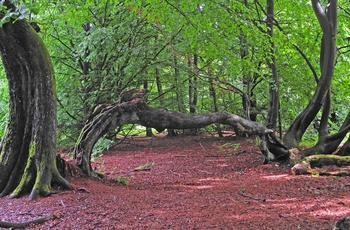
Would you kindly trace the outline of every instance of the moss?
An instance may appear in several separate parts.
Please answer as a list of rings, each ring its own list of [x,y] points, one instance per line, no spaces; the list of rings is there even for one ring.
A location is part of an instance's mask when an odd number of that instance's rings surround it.
[[[31,189],[30,186],[33,183],[34,177],[33,173],[34,159],[36,152],[36,142],[32,141],[30,144],[29,150],[29,154],[27,163],[20,182],[14,191],[12,192],[11,197],[17,197],[21,195],[23,193],[27,192]]]
[[[345,156],[331,155],[322,154],[318,155],[314,155],[307,157],[303,159],[304,161],[309,162],[312,168],[325,166],[328,165],[336,165],[340,167],[343,166],[350,165],[350,156]]]
[[[319,155],[314,155],[304,158],[307,160],[311,160],[326,159],[324,158],[328,159],[332,159],[344,161],[350,162],[350,156],[341,156],[337,155],[323,154],[317,154]]]

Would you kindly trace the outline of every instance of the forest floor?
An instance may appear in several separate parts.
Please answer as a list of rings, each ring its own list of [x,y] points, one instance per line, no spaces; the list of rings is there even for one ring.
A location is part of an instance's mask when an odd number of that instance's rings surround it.
[[[240,138],[232,136],[221,138],[210,136],[188,136],[166,137],[161,135],[152,138],[140,137],[130,137],[121,144],[106,152],[93,166],[108,176],[104,179],[94,179],[73,177],[68,179],[76,190],[70,191],[57,190],[55,195],[30,201],[25,197],[17,199],[0,198],[0,216],[2,221],[20,222],[27,221],[43,216],[55,214],[55,218],[38,225],[33,225],[25,229],[275,229],[333,229],[335,221],[346,215],[350,215],[350,181],[348,177],[294,176],[290,174],[290,166],[273,163],[262,165],[263,157],[255,143],[255,139]],[[122,182],[129,182],[125,185],[116,182],[116,178]]]

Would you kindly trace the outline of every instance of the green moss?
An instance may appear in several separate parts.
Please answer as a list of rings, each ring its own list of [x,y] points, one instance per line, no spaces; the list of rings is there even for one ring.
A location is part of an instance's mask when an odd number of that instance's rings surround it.
[[[313,155],[305,158],[305,160],[310,160],[327,159],[331,159],[338,160],[346,162],[350,162],[350,156],[341,156],[337,155],[323,154],[319,154],[317,155]]]

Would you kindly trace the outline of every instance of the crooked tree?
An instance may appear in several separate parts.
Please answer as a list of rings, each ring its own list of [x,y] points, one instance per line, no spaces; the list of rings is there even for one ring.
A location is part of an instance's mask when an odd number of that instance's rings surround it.
[[[0,27],[0,51],[2,59],[9,85],[10,109],[10,114],[6,133],[0,147],[1,151],[0,156],[0,196],[4,196],[10,194],[10,197],[17,197],[26,193],[30,193],[29,199],[33,199],[38,195],[46,196],[50,194],[51,187],[52,183],[56,183],[68,189],[72,188],[69,184],[60,174],[56,166],[56,128],[57,124],[56,117],[56,94],[54,72],[46,47],[37,33],[29,23],[25,20],[17,20],[11,19]],[[16,13],[16,8],[7,0],[3,3],[7,10],[0,13],[0,17],[3,18],[11,13]]]
[[[330,88],[334,70],[336,47],[337,19],[337,0],[329,0],[326,9],[323,9],[321,3],[317,0],[312,0],[312,5],[322,30],[322,37],[320,57],[320,64],[321,76],[318,82],[313,96],[305,108],[292,123],[284,137],[284,142],[290,147],[294,147],[298,145],[308,126],[309,126],[323,106],[325,112],[323,121],[323,128],[328,120],[329,109],[328,106],[324,106],[327,96],[330,92]]]

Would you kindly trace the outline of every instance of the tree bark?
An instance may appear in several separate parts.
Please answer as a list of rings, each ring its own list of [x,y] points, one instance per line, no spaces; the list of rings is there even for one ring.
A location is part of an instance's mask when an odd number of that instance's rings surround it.
[[[300,153],[304,156],[308,156],[316,154],[330,154],[334,152],[339,146],[342,141],[350,130],[350,113],[349,113],[339,131],[335,134],[328,136],[319,136],[318,142],[312,147],[304,150]],[[342,155],[346,155],[347,147],[346,142],[337,154]]]
[[[251,135],[265,135],[273,132],[272,130],[257,122],[250,121],[236,115],[225,112],[216,112],[209,114],[188,114],[170,110],[162,109],[157,109],[149,107],[143,100],[137,99],[130,102],[118,103],[102,105],[100,111],[95,113],[93,117],[87,121],[80,135],[75,147],[74,154],[77,164],[87,176],[98,176],[93,171],[90,163],[92,150],[96,142],[107,132],[119,126],[127,124],[138,124],[149,127],[153,127],[160,132],[166,129],[183,129],[200,128],[215,123],[233,126],[237,132],[245,133]]]
[[[8,129],[3,141],[0,156],[0,196],[11,194],[10,197],[17,197],[25,193],[30,193],[29,199],[33,199],[38,195],[46,196],[50,194],[51,184],[55,182],[66,188],[71,189],[70,185],[60,174],[56,165],[56,98],[55,80],[52,65],[47,50],[41,39],[33,28],[24,20],[19,20],[15,22],[12,21],[3,25],[0,29],[0,51],[7,78],[9,83],[10,109],[10,116],[8,124]],[[9,1],[5,1],[5,5],[13,10],[14,6]]]
[[[312,6],[317,17],[323,33],[320,56],[320,61],[321,75],[314,94],[309,103],[293,122],[287,131],[283,139],[285,144],[289,147],[297,147],[300,141],[307,128],[320,110],[323,105],[333,77],[336,46],[337,17],[337,0],[330,0],[325,11],[318,0],[312,0]]]
[[[279,81],[277,71],[277,67],[275,53],[275,45],[273,41],[274,31],[273,19],[274,17],[274,0],[267,0],[267,33],[269,37],[270,41],[270,54],[267,59],[267,64],[271,71],[270,95],[270,99],[269,110],[267,118],[268,122],[267,127],[272,128],[270,129],[275,129],[276,127],[278,117],[279,105]]]

